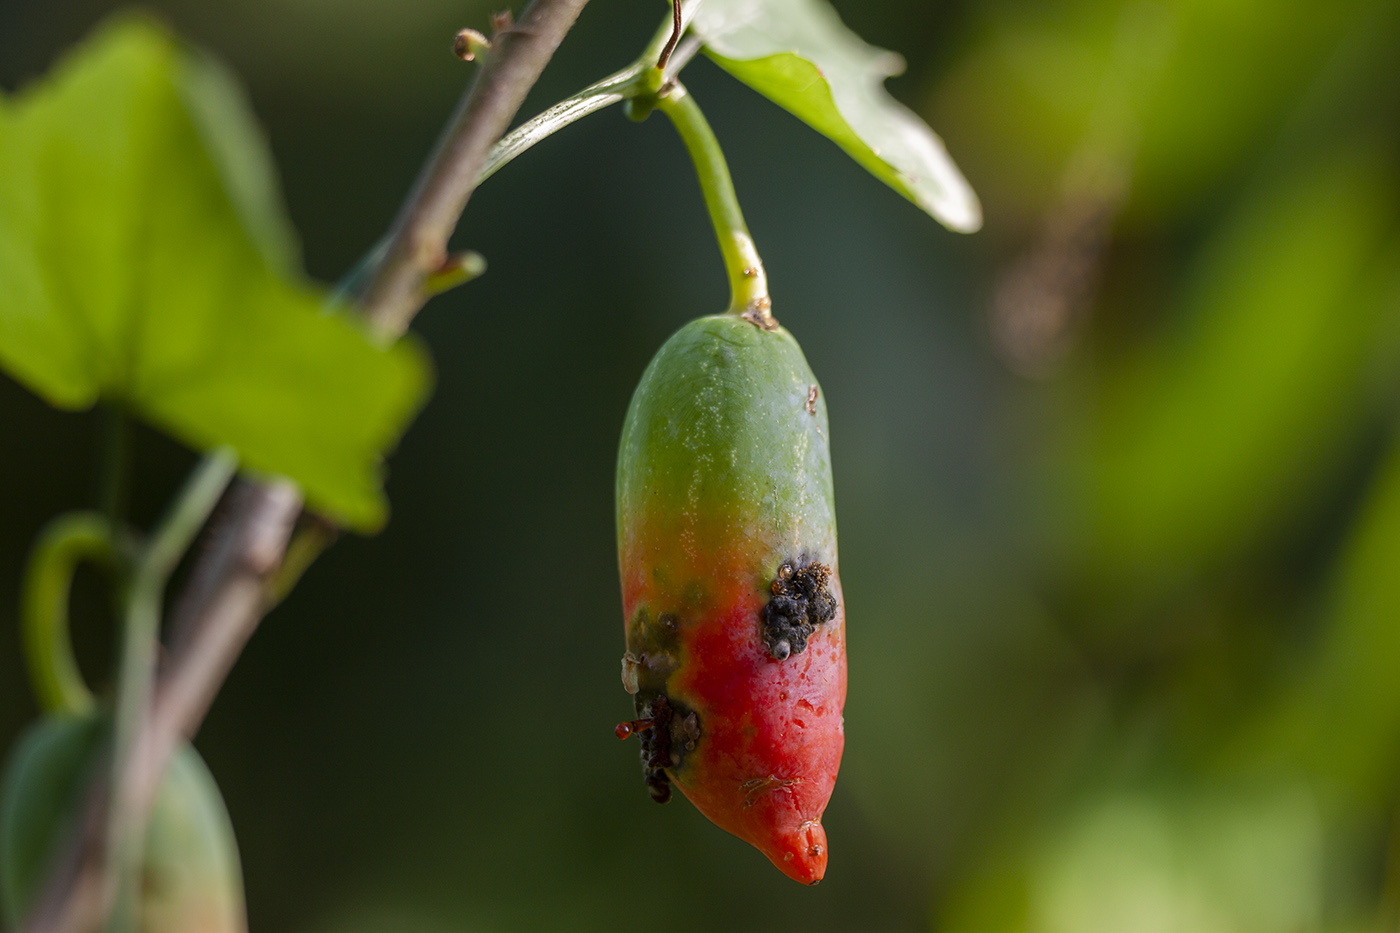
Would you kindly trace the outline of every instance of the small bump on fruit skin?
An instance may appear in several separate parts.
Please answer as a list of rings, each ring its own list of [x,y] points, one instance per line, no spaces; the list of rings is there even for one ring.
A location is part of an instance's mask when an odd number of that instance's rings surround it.
[[[655,722],[641,736],[647,785],[660,800],[674,785],[713,822],[759,848],[782,872],[805,884],[816,884],[825,874],[829,848],[820,819],[832,792],[844,742],[842,712],[846,689],[844,610],[839,577],[825,402],[797,343],[784,328],[762,329],[736,315],[719,315],[691,322],[664,344],[642,378],[629,409],[620,448],[617,483],[619,551],[627,641],[622,677],[638,718]]]

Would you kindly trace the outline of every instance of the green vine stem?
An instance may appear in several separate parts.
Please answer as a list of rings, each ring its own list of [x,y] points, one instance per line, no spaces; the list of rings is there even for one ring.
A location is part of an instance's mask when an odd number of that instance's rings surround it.
[[[627,67],[600,80],[543,111],[501,138],[493,147],[478,178],[478,183],[484,181],[515,158],[564,127],[590,114],[619,102],[641,96],[655,94],[667,76],[673,76],[689,59],[690,55],[674,57],[663,75],[657,61],[675,33],[675,18],[668,16],[636,60]],[[699,3],[692,1],[678,4],[681,33],[687,28]]]
[[[732,294],[730,312],[738,314],[769,331],[778,325],[771,313],[771,305],[764,268],[743,218],[730,173],[719,143],[695,100],[678,81],[663,88],[654,106],[667,115],[675,125],[693,161],[728,274]]]
[[[138,738],[152,694],[164,589],[172,573],[213,510],[237,470],[237,457],[230,448],[222,448],[206,454],[179,494],[172,508],[137,559],[126,595],[122,651],[119,670],[113,757],[113,788],[108,827],[108,856],[117,871],[116,901],[107,929],[129,930],[140,879],[140,856],[144,842],[144,821],[131,818],[140,809],[126,804],[136,789],[123,777],[131,772],[127,762],[136,751]]]
[[[44,528],[32,549],[24,577],[21,600],[21,624],[29,674],[38,702],[44,711],[81,715],[90,713],[96,705],[74,659],[69,623],[69,598],[73,576],[79,564],[88,561],[109,570],[115,568],[118,553],[112,526],[106,517],[89,511],[59,515]]]
[[[478,183],[484,182],[500,169],[536,144],[566,126],[590,114],[619,102],[630,96],[647,67],[638,62],[626,68],[606,77],[548,108],[510,132],[494,145],[478,177]]]

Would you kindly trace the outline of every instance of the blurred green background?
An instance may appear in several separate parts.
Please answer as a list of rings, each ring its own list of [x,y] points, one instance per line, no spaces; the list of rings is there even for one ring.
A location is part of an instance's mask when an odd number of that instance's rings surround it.
[[[773,287],[776,314],[800,339],[829,399],[849,624],[850,680],[845,764],[825,820],[834,850],[826,882],[803,890],[681,802],[657,808],[645,794],[634,748],[611,737],[631,706],[616,677],[622,637],[612,521],[612,458],[629,394],[650,355],[680,323],[723,306],[725,278],[682,147],[662,118],[633,126],[612,110],[571,127],[494,177],[473,199],[456,241],[489,257],[487,277],[433,302],[415,324],[437,361],[437,392],[391,461],[392,522],[379,537],[342,539],[263,625],[230,678],[196,742],[221,784],[239,837],[255,931],[698,930],[935,930],[1082,933],[1394,930],[1400,917],[1400,461],[1395,429],[1400,336],[1400,5],[1391,0],[959,0],[837,0],[848,25],[910,61],[891,89],[937,128],[985,204],[986,228],[970,238],[946,232],[802,125],[702,60],[685,73],[726,149]],[[266,126],[313,275],[336,280],[384,229],[470,73],[448,50],[458,27],[485,27],[491,7],[473,0],[164,0],[150,6],[239,71]],[[35,714],[20,665],[13,606],[24,553],[48,516],[95,501],[99,419],[58,413],[0,376],[0,747]],[[594,0],[525,107],[530,113],[632,59],[665,11],[653,0]],[[0,87],[23,86],[115,6],[105,0],[0,0]],[[153,432],[139,433],[135,516],[149,524],[194,457]],[[113,640],[96,579],[79,578],[76,627],[81,659],[93,682],[105,685]]]

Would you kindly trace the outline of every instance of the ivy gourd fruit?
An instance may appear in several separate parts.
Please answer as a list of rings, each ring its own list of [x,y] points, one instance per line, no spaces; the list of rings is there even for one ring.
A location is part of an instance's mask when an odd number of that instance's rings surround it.
[[[839,575],[827,413],[820,389],[795,339],[782,327],[766,329],[739,315],[723,314],[693,320],[669,339],[650,362],[634,394],[623,427],[616,480],[617,525],[626,639],[622,678],[639,719],[618,726],[619,735],[640,734],[645,781],[654,799],[665,803],[674,784],[713,823],[760,849],[783,873],[807,885],[822,880],[829,856],[821,818],[834,787],[844,743],[842,714],[847,686],[843,602]]]
[[[214,779],[194,748],[185,744],[174,754],[155,801],[145,833],[137,930],[148,933],[246,933],[242,877],[231,823]],[[49,715],[32,727],[15,746],[0,789],[0,885],[6,925],[17,931],[39,893],[52,860],[60,851],[83,805],[90,777],[107,759],[100,753],[111,738],[111,721],[105,716]]]

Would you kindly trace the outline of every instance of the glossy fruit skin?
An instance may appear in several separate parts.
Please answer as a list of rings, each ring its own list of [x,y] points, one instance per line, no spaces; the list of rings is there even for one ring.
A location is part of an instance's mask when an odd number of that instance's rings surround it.
[[[146,832],[138,933],[244,933],[246,929],[241,871],[231,823],[212,775],[192,747],[185,745],[174,755],[154,805]],[[0,895],[7,925],[16,930],[43,882],[48,863],[70,827],[72,817],[84,797],[92,770],[106,760],[100,753],[110,734],[110,721],[104,717],[54,715],[40,721],[21,737],[6,767],[0,794]]]
[[[820,820],[833,788],[844,743],[842,712],[846,693],[844,609],[839,578],[826,406],[797,342],[785,329],[765,330],[735,315],[719,315],[694,320],[671,337],[652,360],[635,392],[624,426],[616,478],[618,537],[627,648],[623,661],[623,685],[633,694],[638,717],[663,720],[642,735],[645,772],[654,797],[665,800],[672,782],[713,822],[760,849],[784,874],[810,885],[826,872],[827,842]],[[813,624],[789,638],[770,625],[781,607],[809,607]],[[810,603],[789,585],[799,577],[811,585]]]

